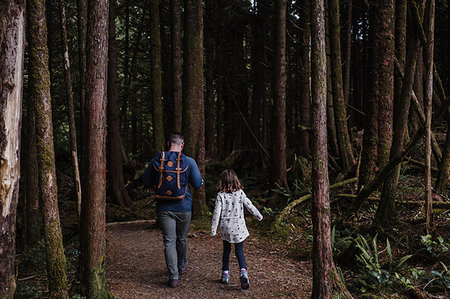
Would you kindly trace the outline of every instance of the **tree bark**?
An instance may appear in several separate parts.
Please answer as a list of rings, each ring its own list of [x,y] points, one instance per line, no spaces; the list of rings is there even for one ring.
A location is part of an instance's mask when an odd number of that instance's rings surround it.
[[[70,145],[72,157],[73,169],[73,175],[75,191],[77,198],[77,207],[78,217],[81,213],[81,184],[78,160],[77,140],[76,127],[74,113],[74,108],[72,88],[72,84],[70,63],[69,54],[67,33],[66,26],[65,0],[59,0],[60,9],[62,41],[63,45],[64,67],[66,93],[68,105],[69,134],[70,136]]]
[[[206,87],[205,96],[205,134],[206,154],[207,158],[215,158],[215,119],[216,119],[214,111],[214,87],[215,55],[215,29],[216,5],[216,1],[205,1],[206,12],[205,15],[205,41],[206,61],[205,82],[206,80],[205,89]]]
[[[286,126],[285,122],[286,108],[286,63],[285,59],[286,51],[286,0],[277,0],[275,3],[275,19],[274,42],[274,64],[273,91],[273,95],[272,146],[271,155],[274,159],[271,159],[272,163],[271,179],[273,184],[277,184],[281,186],[287,187],[286,168]]]
[[[299,59],[300,61],[299,87],[300,91],[300,110],[299,114],[300,118],[299,143],[299,154],[307,157],[310,153],[310,130],[311,108],[310,73],[310,52],[311,38],[310,15],[310,1],[303,1],[300,5],[297,1],[301,15],[301,20],[299,33],[300,43],[299,47],[300,55]]]
[[[350,100],[350,85],[351,79],[350,75],[351,67],[352,40],[352,26],[353,4],[353,0],[347,0],[346,9],[346,16],[344,30],[345,31],[344,56],[345,60],[343,62],[343,79],[344,99],[346,104],[349,104]]]
[[[201,173],[205,172],[205,136],[204,113],[203,78],[203,12],[201,0],[185,0],[184,65],[183,80],[184,84],[183,95],[183,130],[185,137],[185,152],[196,160]],[[207,212],[205,188],[203,187],[194,193],[195,198],[193,201],[193,212],[195,217],[201,217],[205,216]]]
[[[106,271],[104,265],[104,259],[106,251],[106,221],[105,216],[106,194],[105,152],[106,120],[106,96],[108,41],[108,0],[94,0],[89,2],[88,13],[87,58],[87,88],[84,126],[83,147],[83,157],[86,167],[83,167],[82,186],[83,200],[82,204],[81,235],[80,239],[81,247],[82,271],[82,295],[92,298],[107,298],[106,277]]]
[[[87,12],[88,0],[77,0],[78,22],[78,37],[79,59],[79,77],[80,81],[79,85],[80,91],[80,119],[84,119],[85,104],[86,98],[86,65],[87,61],[86,54],[86,49],[87,27]],[[81,136],[84,134],[81,132]]]
[[[182,49],[181,26],[181,5],[180,0],[170,0],[171,18],[171,31],[172,53],[172,80],[173,88],[172,86],[173,95],[172,93],[173,101],[173,132],[181,132],[182,128],[182,70],[183,66],[182,59]]]
[[[16,274],[15,263],[16,247],[15,243],[16,235],[16,218],[19,190],[20,168],[20,147],[23,73],[25,38],[25,1],[0,1],[0,79],[0,125],[0,214],[0,267],[0,298],[13,298],[16,287]]]
[[[331,60],[327,58],[327,121],[328,137],[328,141],[330,146],[328,151],[330,155],[339,156],[339,148],[338,144],[336,126],[334,108],[332,93],[331,65]],[[325,26],[326,34],[326,49],[327,57],[330,57],[330,51],[329,26],[328,22],[329,18],[327,16],[324,22],[326,22]],[[327,12],[328,10],[326,6],[328,2],[326,0],[325,5],[325,11]]]
[[[151,84],[153,107],[153,128],[154,150],[157,151],[162,151],[165,147],[163,116],[162,95],[161,63],[161,44],[159,22],[159,0],[150,0],[150,37],[151,47],[150,51],[151,61]]]
[[[372,41],[372,67],[376,67],[374,74],[369,96],[373,97],[378,103],[378,160],[378,167],[383,167],[389,160],[390,151],[392,143],[393,114],[394,92],[394,83],[395,35],[395,7],[394,0],[385,0],[379,1],[375,0],[370,3],[369,18]]]
[[[116,6],[116,0],[110,0],[109,21],[108,67],[108,84],[107,88],[108,92],[107,99],[107,149],[107,163],[109,170],[110,187],[112,191],[112,195],[116,202],[120,204],[122,207],[129,206],[131,203],[128,193],[125,187],[123,174],[121,146],[122,142],[120,130],[118,94],[117,81],[118,83],[117,72],[117,52],[115,28]]]
[[[50,89],[50,75],[48,65],[47,28],[45,13],[45,1],[38,0],[28,1],[29,6],[28,15],[28,21],[30,33],[29,38],[31,70],[30,76],[32,85],[31,95],[35,100],[36,108],[36,132],[37,152],[39,171],[39,184],[43,205],[44,232],[45,238],[48,282],[50,297],[57,298],[68,298],[68,286],[66,274],[66,259],[64,253],[58,206],[57,187],[53,138],[52,111]]]
[[[327,99],[327,73],[325,43],[325,31],[324,0],[311,0],[311,27],[312,31],[311,66],[312,116],[312,192],[313,196],[312,209],[313,233],[313,288],[311,298],[324,298],[329,299],[337,292],[348,298],[352,298],[351,294],[346,290],[345,286],[340,279],[333,260],[331,244],[331,227],[328,170],[327,131],[326,107]]]
[[[337,141],[339,148],[339,152],[343,169],[346,172],[350,171],[354,164],[354,157],[347,126],[347,115],[344,96],[343,85],[342,65],[341,61],[340,28],[340,17],[339,0],[329,0],[329,21],[330,49],[331,71],[332,90],[333,100],[334,114],[336,125]]]
[[[433,69],[434,33],[435,11],[435,0],[429,0],[426,15],[426,26],[425,26],[427,42],[424,46],[424,59],[425,73],[424,77],[425,105],[425,110],[426,122],[425,127],[426,131],[425,138],[425,207],[426,229],[426,233],[429,234],[433,228],[432,194],[431,181],[431,130],[432,108],[433,86]]]
[[[417,49],[419,45],[419,41],[416,34],[416,28],[412,23],[408,31],[408,48],[406,60],[405,77],[399,71],[397,77],[400,82],[403,78],[403,83],[397,83],[402,87],[397,99],[396,109],[394,113],[394,131],[393,142],[390,154],[391,158],[401,154],[403,150],[405,137],[407,132],[408,118],[416,67],[417,53]],[[380,202],[374,220],[377,225],[382,227],[387,228],[394,224],[397,219],[396,207],[395,203],[397,195],[397,190],[400,173],[400,164],[398,164],[393,171],[388,174],[385,180]],[[399,36],[399,39],[406,40],[407,38]],[[397,34],[403,34],[401,30]]]
[[[41,230],[42,220],[39,201],[39,182],[38,178],[39,174],[38,170],[37,151],[35,124],[35,103],[29,92],[28,94],[26,121],[26,138],[25,171],[26,179],[25,177],[26,185],[25,195],[26,201],[26,241],[25,248],[27,249],[36,248],[41,237]],[[28,86],[31,86],[30,81],[29,82]]]

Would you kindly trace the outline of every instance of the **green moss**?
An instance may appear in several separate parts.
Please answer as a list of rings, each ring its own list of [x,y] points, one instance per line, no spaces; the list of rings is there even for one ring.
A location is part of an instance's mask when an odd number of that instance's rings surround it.
[[[88,298],[98,299],[110,298],[108,293],[107,290],[106,272],[102,264],[100,266],[92,268],[90,271],[88,279],[88,286],[89,290],[88,294]]]

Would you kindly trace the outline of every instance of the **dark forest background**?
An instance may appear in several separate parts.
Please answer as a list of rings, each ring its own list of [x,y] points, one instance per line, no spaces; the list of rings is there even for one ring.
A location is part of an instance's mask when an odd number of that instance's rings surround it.
[[[90,211],[99,208],[91,205],[84,213],[81,204],[84,193],[96,198],[90,170],[95,160],[87,143],[92,116],[89,99],[90,84],[101,77],[107,82],[104,106],[105,129],[96,138],[104,138],[106,167],[105,193],[107,222],[155,218],[152,190],[143,189],[141,179],[146,166],[157,152],[166,148],[166,140],[171,132],[181,132],[185,137],[185,153],[196,159],[207,184],[195,194],[194,216],[199,223],[208,223],[214,203],[218,176],[223,169],[232,168],[237,172],[249,195],[267,218],[258,228],[265,237],[291,247],[289,254],[296,258],[311,258],[312,235],[325,234],[339,270],[336,289],[347,295],[382,294],[386,296],[448,296],[450,290],[448,181],[450,169],[449,101],[450,86],[449,3],[445,0],[388,1],[325,0],[324,37],[316,36],[314,17],[316,1],[222,0],[189,1],[173,0],[103,0],[105,31],[90,35],[95,7],[82,0],[27,1],[27,39],[24,57],[21,176],[17,215],[17,246],[21,262],[19,269],[27,273],[33,267],[26,263],[32,249],[44,247],[41,222],[38,202],[43,193],[39,188],[37,163],[35,122],[41,114],[50,114],[53,133],[54,157],[58,188],[57,199],[68,260],[76,264],[84,230],[78,219],[91,219]],[[40,56],[34,51],[47,44],[49,78],[39,85],[39,70],[34,64]],[[316,79],[314,71],[318,60],[315,42],[323,43],[326,53],[325,80]],[[322,207],[332,215],[328,230],[313,232],[311,226]],[[325,132],[319,131],[317,81],[326,87],[322,115],[326,117]],[[46,81],[50,86],[51,109],[38,110],[38,90]],[[89,77],[89,69],[97,60],[107,64],[107,76]],[[94,37],[109,39],[101,52],[85,52]],[[316,208],[318,194],[315,187],[325,180],[326,203]],[[33,284],[20,283],[16,297],[29,297]],[[39,11],[46,21],[45,27],[33,26],[33,11]],[[318,147],[319,133],[326,137],[326,144]],[[73,291],[86,295],[81,282],[81,290]],[[348,264],[349,258],[359,266]]]

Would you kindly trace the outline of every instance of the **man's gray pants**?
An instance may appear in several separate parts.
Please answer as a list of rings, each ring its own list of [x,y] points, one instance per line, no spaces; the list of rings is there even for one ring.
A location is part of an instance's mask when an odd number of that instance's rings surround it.
[[[187,265],[187,255],[188,247],[187,236],[189,229],[191,218],[191,212],[157,211],[158,216],[158,220],[162,229],[164,246],[164,250],[167,268],[169,272],[169,279],[179,279],[179,270],[184,269]]]

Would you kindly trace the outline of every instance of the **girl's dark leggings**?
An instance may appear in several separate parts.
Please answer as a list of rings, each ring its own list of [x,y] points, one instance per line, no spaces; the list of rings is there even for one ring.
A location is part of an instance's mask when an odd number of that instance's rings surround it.
[[[244,241],[243,241],[239,243],[235,243],[235,252],[239,265],[240,269],[244,268],[247,269],[247,267],[243,250],[244,250]],[[231,249],[231,245],[232,244],[227,241],[223,240],[223,265],[222,270],[224,271],[229,270],[229,265]]]

